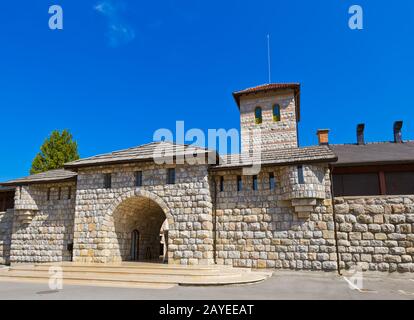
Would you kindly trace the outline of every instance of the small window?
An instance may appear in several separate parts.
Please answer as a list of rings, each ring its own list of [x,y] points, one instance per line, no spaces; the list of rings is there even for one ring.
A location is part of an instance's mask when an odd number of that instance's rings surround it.
[[[62,190],[60,186],[58,189],[58,200],[61,200],[61,194]]]
[[[175,169],[173,168],[169,168],[167,172],[167,184],[175,184]]]
[[[109,189],[111,188],[112,184],[112,177],[110,173],[106,174],[104,174],[104,188]]]
[[[69,186],[68,189],[68,199],[71,199],[72,197],[72,187]]]
[[[142,185],[142,171],[138,171],[136,172],[135,173],[135,186],[137,187],[141,187]]]
[[[278,122],[281,121],[280,106],[281,105],[277,104],[273,106],[273,120],[274,122]]]
[[[270,190],[274,190],[276,186],[274,173],[272,172],[273,173],[269,173],[269,188]]]
[[[255,191],[259,190],[258,189],[258,179],[257,175],[254,175],[252,178],[252,189]]]
[[[301,165],[297,167],[298,175],[298,183],[300,184],[304,184],[304,177],[303,166]]]
[[[260,107],[256,107],[255,112],[255,123],[257,124],[261,124],[262,122],[262,108]]]
[[[221,176],[220,179],[220,192],[223,192],[224,190],[224,176]]]
[[[23,199],[22,198],[22,193],[23,189],[21,185],[19,188],[19,200]]]
[[[243,187],[242,183],[242,179],[241,176],[237,176],[237,191],[242,191]]]
[[[48,188],[47,191],[47,201],[50,201],[51,195],[51,188]]]

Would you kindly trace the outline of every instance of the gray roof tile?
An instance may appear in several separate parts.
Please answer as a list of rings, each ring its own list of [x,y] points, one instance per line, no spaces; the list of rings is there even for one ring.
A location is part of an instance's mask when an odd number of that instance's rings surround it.
[[[347,166],[364,165],[397,164],[414,162],[414,142],[411,141],[403,143],[383,142],[370,143],[363,145],[352,144],[330,145],[331,150],[338,156],[338,162],[335,163],[335,166]]]
[[[82,159],[65,164],[65,168],[69,169],[73,168],[95,166],[134,162],[145,161],[152,161],[157,154],[157,150],[163,150],[167,155],[182,156],[188,154],[194,154],[195,151],[198,154],[216,153],[214,151],[203,148],[186,145],[175,144],[170,142],[154,142],[147,144],[123,150],[113,152]]]
[[[31,184],[51,182],[57,182],[71,180],[76,178],[77,173],[68,170],[60,169],[52,170],[45,172],[13,180],[8,181],[0,184],[0,185],[5,186],[14,186],[18,185]]]
[[[326,162],[333,162],[337,160],[336,155],[326,146],[312,146],[314,147],[294,148],[288,148],[272,151],[262,152],[260,159],[255,159],[246,155],[233,154],[233,155],[221,156],[220,165],[216,166],[215,169],[222,169],[229,168],[250,166],[254,163],[259,163],[262,165],[285,165],[305,163]]]

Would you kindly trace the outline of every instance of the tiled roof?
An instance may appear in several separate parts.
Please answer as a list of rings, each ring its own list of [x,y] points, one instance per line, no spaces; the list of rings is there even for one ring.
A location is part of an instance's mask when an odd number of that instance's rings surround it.
[[[260,159],[251,158],[247,155],[233,154],[234,155],[221,156],[220,165],[213,167],[217,170],[229,168],[234,168],[250,166],[254,163],[259,163],[262,165],[280,165],[278,166],[286,165],[329,162],[335,162],[337,159],[336,155],[326,146],[315,146],[311,147],[297,148],[279,149],[281,150],[263,152]]]
[[[330,145],[330,147],[334,153],[338,156],[338,162],[335,163],[335,166],[344,166],[367,165],[393,164],[414,163],[414,142],[410,141],[410,142],[401,143],[385,142],[370,143],[362,145],[352,144],[346,144]]]
[[[153,142],[151,143],[127,149],[104,154],[82,159],[65,164],[65,168],[69,169],[72,168],[105,165],[135,162],[144,161],[152,161],[156,159],[158,155],[157,150],[162,150],[166,156],[173,155],[179,157],[196,153],[199,155],[202,154],[206,154],[210,153],[215,154],[215,151],[212,151],[205,148],[176,144],[169,142]]]
[[[270,84],[266,84],[248,88],[243,90],[239,91],[233,93],[233,96],[236,101],[237,104],[240,108],[240,97],[243,95],[247,94],[264,92],[283,89],[292,89],[298,92],[300,91],[300,84],[298,83],[274,83]]]
[[[28,184],[43,183],[50,182],[54,182],[65,181],[74,179],[78,175],[75,172],[67,170],[61,169],[52,170],[45,172],[13,180],[8,181],[4,183],[0,183],[0,185],[5,186],[14,186]]]

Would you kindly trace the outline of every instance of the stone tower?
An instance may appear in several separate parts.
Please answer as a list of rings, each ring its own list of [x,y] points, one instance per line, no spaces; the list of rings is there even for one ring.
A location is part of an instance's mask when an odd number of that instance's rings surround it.
[[[283,148],[291,148],[298,147],[298,143],[297,124],[300,119],[300,85],[295,83],[290,83],[286,84],[271,84],[250,88],[233,93],[235,99],[240,111],[242,153],[246,153],[251,152],[259,146],[259,140],[254,134],[255,129],[260,129],[261,133],[261,150],[266,151],[279,150]]]

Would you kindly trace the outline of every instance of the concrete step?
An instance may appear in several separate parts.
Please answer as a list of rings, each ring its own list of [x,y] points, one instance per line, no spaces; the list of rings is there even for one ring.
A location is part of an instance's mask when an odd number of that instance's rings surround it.
[[[11,270],[30,271],[44,271],[48,272],[50,268],[56,266],[61,267],[63,272],[82,272],[100,274],[131,274],[135,275],[146,274],[170,275],[196,276],[201,275],[208,276],[232,274],[237,273],[242,274],[251,272],[251,269],[244,269],[240,268],[236,269],[224,268],[225,269],[213,268],[196,269],[192,268],[187,269],[183,268],[151,268],[147,267],[143,268],[136,268],[130,267],[126,268],[122,267],[112,267],[80,266],[70,266],[66,265],[62,266],[56,265],[36,265],[32,266],[28,265],[21,265],[19,266],[14,266]]]
[[[14,266],[7,270],[0,270],[0,281],[33,281],[48,282],[50,277],[49,270],[49,266],[61,266],[63,273],[62,275],[64,284],[75,284],[93,285],[97,284],[105,286],[134,287],[170,286],[177,285],[217,285],[244,284],[262,281],[271,276],[271,272],[253,272],[248,269],[236,268],[232,268],[217,266],[199,268],[186,267],[172,268],[164,267],[151,269],[148,265],[142,266],[138,265],[118,266],[93,265],[47,264],[37,264],[35,265],[22,265]]]

